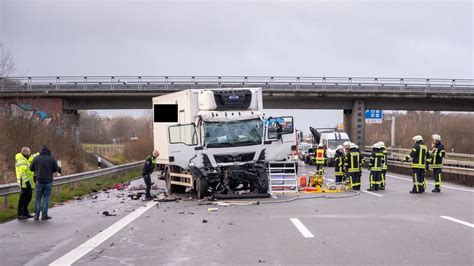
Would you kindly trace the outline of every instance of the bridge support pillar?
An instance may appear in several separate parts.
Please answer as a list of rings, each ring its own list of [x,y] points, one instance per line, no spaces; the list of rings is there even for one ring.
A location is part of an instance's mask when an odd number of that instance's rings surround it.
[[[77,110],[74,110],[66,109],[64,110],[63,111],[63,122],[64,130],[65,134],[72,136],[76,141],[78,144],[80,140],[80,116]]]
[[[363,150],[365,145],[365,103],[361,100],[355,100],[352,105],[352,109],[345,109],[343,116],[344,129],[348,134],[352,142],[356,144]]]

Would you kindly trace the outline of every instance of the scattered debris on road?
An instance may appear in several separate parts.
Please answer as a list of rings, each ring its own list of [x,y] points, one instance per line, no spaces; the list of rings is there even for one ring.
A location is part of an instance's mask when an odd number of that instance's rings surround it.
[[[208,223],[208,220],[204,219],[203,218],[202,223]]]
[[[219,210],[218,208],[208,208],[208,212],[215,212]]]
[[[137,192],[135,193],[129,194],[128,197],[129,197],[133,200],[137,200],[141,198],[145,193],[143,192]]]
[[[186,211],[187,212],[183,211],[179,211],[181,212],[178,212],[178,214],[187,214],[194,215],[195,213],[194,212]]]
[[[117,214],[112,214],[107,211],[104,211],[102,214],[105,216],[117,216]]]

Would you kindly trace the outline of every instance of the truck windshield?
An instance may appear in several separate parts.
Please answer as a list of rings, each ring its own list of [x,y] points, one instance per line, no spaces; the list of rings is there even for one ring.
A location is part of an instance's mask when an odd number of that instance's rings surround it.
[[[343,145],[344,142],[349,141],[348,139],[343,139],[337,140],[331,139],[329,140],[328,141],[328,146],[327,148],[331,150],[335,150],[339,145]]]
[[[205,142],[208,148],[225,147],[241,146],[254,145],[258,145],[262,143],[263,135],[263,122],[259,119],[254,119],[250,120],[235,121],[221,122],[207,122],[204,124],[205,136]]]

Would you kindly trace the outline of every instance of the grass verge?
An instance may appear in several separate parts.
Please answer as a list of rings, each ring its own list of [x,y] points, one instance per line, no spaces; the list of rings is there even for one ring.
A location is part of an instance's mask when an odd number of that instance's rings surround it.
[[[113,186],[114,184],[123,183],[135,179],[141,175],[141,169],[137,169],[124,174],[123,174],[106,177],[100,177],[88,180],[77,182],[74,185],[72,184],[63,185],[58,187],[53,187],[52,193],[49,206],[51,207],[56,204],[70,200],[75,197],[85,195],[91,192],[96,191]],[[19,194],[13,194],[8,196],[8,207],[4,209],[4,197],[0,197],[0,223],[14,219],[17,217],[17,207],[19,196]],[[33,198],[29,206],[30,213],[34,213],[34,192],[33,194]]]
[[[119,165],[124,164],[126,163],[126,159],[124,154],[122,153],[120,154],[116,154],[112,156],[109,157],[111,158],[106,157],[106,159],[115,165]]]

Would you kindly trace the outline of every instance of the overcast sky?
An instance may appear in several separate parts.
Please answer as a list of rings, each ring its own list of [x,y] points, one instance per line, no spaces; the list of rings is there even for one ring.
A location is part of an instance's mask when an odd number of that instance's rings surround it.
[[[473,27],[473,5],[471,1],[456,2],[410,1],[316,1],[309,2],[227,1],[209,2],[185,1],[47,1],[0,0],[0,38],[14,53],[19,75],[261,75],[336,76],[474,78]],[[342,119],[342,110],[323,113],[324,119],[313,122],[326,126]],[[311,117],[318,113],[309,111]]]

